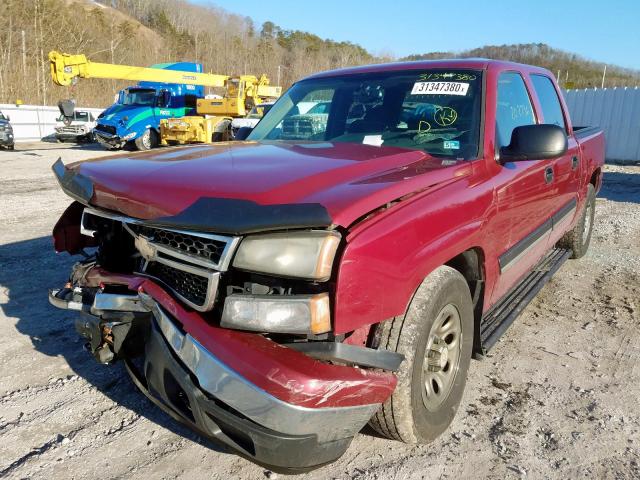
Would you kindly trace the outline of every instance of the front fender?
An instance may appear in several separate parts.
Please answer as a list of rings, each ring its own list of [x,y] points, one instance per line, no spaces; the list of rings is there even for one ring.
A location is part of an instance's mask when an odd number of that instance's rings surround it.
[[[75,200],[65,211],[54,227],[53,232],[53,238],[54,248],[57,253],[66,252],[72,255],[79,253],[85,248],[98,246],[96,239],[81,234],[80,227],[82,215],[85,206]]]
[[[472,198],[473,192],[466,188],[466,180],[432,194],[428,194],[416,200],[404,202],[386,212],[376,221],[356,229],[347,236],[347,244],[342,254],[337,279],[334,312],[334,328],[336,334],[346,333],[366,325],[371,325],[404,313],[416,289],[429,273],[461,253],[471,248],[479,248],[483,253],[486,249],[486,240],[483,236],[486,215],[491,203],[490,191],[477,198]],[[451,203],[451,198],[461,199],[460,203]]]

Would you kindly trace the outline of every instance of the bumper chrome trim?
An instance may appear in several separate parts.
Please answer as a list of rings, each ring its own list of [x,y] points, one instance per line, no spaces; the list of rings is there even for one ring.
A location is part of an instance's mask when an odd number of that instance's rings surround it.
[[[315,408],[301,407],[282,401],[248,381],[224,364],[190,335],[180,331],[169,317],[150,296],[141,293],[142,300],[152,311],[160,331],[175,354],[196,378],[200,387],[209,394],[230,406],[255,422],[267,428],[290,435],[316,434],[320,442],[352,437],[364,426],[381,404],[343,407]]]
[[[116,311],[139,312],[148,312],[149,310],[141,301],[139,295],[108,294],[106,293],[96,293],[93,304],[91,308],[92,311]]]

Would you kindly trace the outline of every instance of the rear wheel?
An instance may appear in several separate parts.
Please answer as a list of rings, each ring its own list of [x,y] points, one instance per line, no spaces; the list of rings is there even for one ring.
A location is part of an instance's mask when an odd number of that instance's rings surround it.
[[[398,384],[393,394],[371,420],[372,427],[386,437],[409,443],[428,443],[444,432],[453,420],[462,397],[472,352],[473,334],[473,306],[468,286],[463,276],[453,268],[442,266],[430,274],[419,287],[405,315],[383,323],[380,347],[404,354],[405,359],[397,373]]]
[[[573,251],[571,258],[576,259],[580,258],[585,255],[589,247],[593,229],[595,213],[596,198],[595,189],[590,183],[587,188],[587,196],[585,206],[581,215],[573,229],[568,232],[562,237],[558,243],[558,247],[570,249]]]
[[[149,150],[158,146],[158,134],[152,129],[147,129],[142,135],[135,139],[134,143],[138,150]]]

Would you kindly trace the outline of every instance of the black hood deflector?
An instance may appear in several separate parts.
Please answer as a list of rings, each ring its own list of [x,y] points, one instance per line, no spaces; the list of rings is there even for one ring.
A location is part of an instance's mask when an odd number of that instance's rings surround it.
[[[239,235],[264,231],[313,228],[326,228],[331,226],[333,222],[326,208],[318,203],[280,204],[260,204],[244,199],[201,197],[188,207],[175,215],[150,219],[139,219],[146,225],[160,227],[225,234]],[[75,171],[66,169],[60,158],[52,168],[63,190],[71,197],[88,206],[94,194],[94,185],[91,179]]]

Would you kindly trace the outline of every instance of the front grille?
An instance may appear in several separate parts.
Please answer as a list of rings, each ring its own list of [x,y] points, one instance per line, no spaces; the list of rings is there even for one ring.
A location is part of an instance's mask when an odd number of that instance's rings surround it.
[[[97,130],[107,133],[111,135],[116,135],[116,128],[113,126],[105,125],[101,124],[97,124],[95,128]]]
[[[207,302],[207,295],[209,287],[209,279],[206,277],[180,270],[158,262],[150,262],[145,269],[145,274],[156,278],[162,282],[168,287],[188,301],[197,306],[204,306]]]
[[[284,120],[282,128],[283,138],[292,140],[309,139],[317,134],[323,133],[326,129],[328,114],[316,114],[314,115],[299,115],[290,117]]]
[[[227,243],[226,241],[216,239],[187,233],[179,231],[167,230],[140,225],[132,225],[129,226],[136,234],[144,236],[153,242],[187,254],[194,255],[209,260],[215,264],[219,264]]]
[[[167,287],[180,299],[189,306],[199,311],[208,311],[213,309],[216,297],[221,273],[228,269],[233,254],[241,238],[212,234],[160,228],[147,225],[140,220],[122,216],[117,214],[86,208],[81,219],[81,233],[91,236],[100,229],[101,219],[108,219],[122,224],[127,231],[134,237],[134,244],[140,259],[138,272],[161,281]]]
[[[76,126],[65,126],[60,129],[61,133],[79,134],[84,133],[84,131],[82,127]]]

